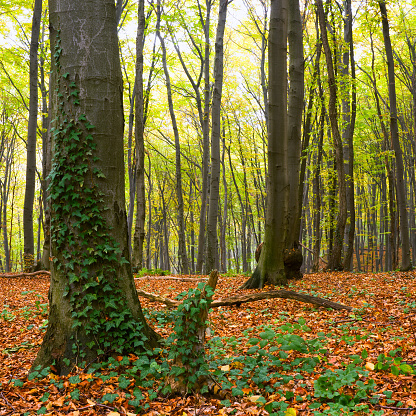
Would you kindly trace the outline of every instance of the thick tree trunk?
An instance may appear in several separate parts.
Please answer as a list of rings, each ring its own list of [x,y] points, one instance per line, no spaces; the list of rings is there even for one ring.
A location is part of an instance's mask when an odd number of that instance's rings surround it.
[[[267,283],[277,285],[286,284],[287,280],[285,275],[284,254],[288,221],[287,214],[289,195],[288,196],[287,147],[288,120],[287,113],[287,33],[288,5],[287,0],[271,0],[269,39],[269,115],[268,138],[268,153],[267,202],[264,244],[258,264],[252,276],[242,287],[247,288],[262,288]]]
[[[287,164],[289,185],[288,218],[288,230],[286,238],[285,271],[287,279],[297,279],[302,277],[300,270],[303,261],[301,249],[299,245],[301,206],[298,199],[300,182],[299,170],[301,163],[300,158],[301,154],[302,132],[302,119],[304,95],[304,71],[303,38],[302,23],[298,0],[292,0],[288,2],[288,35],[289,57],[289,78],[290,82],[288,102],[288,149]]]
[[[211,141],[211,173],[209,203],[207,223],[207,254],[206,269],[208,273],[218,267],[219,260],[218,255],[218,234],[217,230],[219,195],[220,173],[220,164],[221,160],[220,151],[221,121],[221,106],[223,75],[223,60],[224,56],[223,52],[224,44],[223,40],[227,13],[228,0],[220,0],[218,21],[215,46],[214,73],[214,84],[212,96],[212,118]]]
[[[30,89],[29,114],[27,144],[26,181],[23,215],[24,237],[24,269],[28,271],[33,267],[34,261],[34,247],[33,224],[33,209],[35,189],[36,167],[36,149],[37,127],[38,101],[38,48],[40,32],[40,26],[42,10],[42,0],[35,0],[32,23],[32,27],[30,49]]]
[[[402,272],[412,269],[410,253],[410,245],[408,219],[406,204],[406,192],[404,182],[404,171],[402,151],[400,144],[398,128],[397,117],[396,92],[395,85],[394,62],[389,32],[389,25],[387,17],[386,5],[384,1],[379,1],[379,6],[382,18],[383,33],[388,69],[389,91],[390,113],[390,125],[392,146],[395,154],[396,164],[396,182],[397,198],[400,221],[400,229],[402,246],[401,267]]]
[[[301,154],[302,120],[304,92],[304,66],[303,47],[302,24],[299,6],[299,1],[288,1],[289,6],[288,11],[288,35],[289,57],[289,79],[290,83],[289,87],[288,106],[288,160],[287,164],[290,190],[289,193],[289,227],[286,248],[291,249],[298,247],[299,233],[301,212],[298,197],[300,158]]]
[[[57,374],[66,374],[76,365],[88,364],[103,355],[133,352],[139,347],[156,345],[157,336],[146,324],[137,296],[129,262],[128,236],[125,206],[122,83],[117,39],[115,5],[113,0],[49,0],[52,61],[52,70],[56,78],[55,89],[51,91],[57,103],[53,108],[53,165],[51,175],[51,234],[53,263],[49,296],[50,303],[49,322],[42,346],[31,370],[48,366]]]

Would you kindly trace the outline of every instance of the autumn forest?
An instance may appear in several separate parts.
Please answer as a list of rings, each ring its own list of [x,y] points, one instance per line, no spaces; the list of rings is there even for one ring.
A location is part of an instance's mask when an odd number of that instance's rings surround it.
[[[23,414],[84,415],[299,415],[416,414],[416,323],[415,283],[416,247],[416,7],[415,1],[349,0],[25,0],[0,2],[0,300],[0,332],[6,334],[0,345],[0,416]]]

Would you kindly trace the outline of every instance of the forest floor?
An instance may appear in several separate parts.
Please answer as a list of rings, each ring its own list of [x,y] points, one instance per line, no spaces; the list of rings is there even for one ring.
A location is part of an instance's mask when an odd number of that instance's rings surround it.
[[[390,272],[373,274],[329,273],[310,274],[289,286],[291,290],[322,297],[353,307],[352,311],[326,309],[292,300],[275,299],[243,304],[239,307],[217,307],[210,312],[210,357],[218,356],[216,373],[226,380],[223,397],[205,397],[201,395],[163,398],[129,380],[121,381],[115,372],[99,377],[79,371],[62,378],[50,375],[43,379],[31,379],[27,374],[42,341],[47,314],[49,279],[46,275],[18,278],[0,278],[0,416],[48,414],[53,415],[179,415],[286,415],[357,414],[416,415],[416,272]],[[140,289],[171,298],[186,290],[196,287],[197,283],[188,281],[136,279],[136,285]],[[171,330],[168,308],[162,304],[141,299],[142,307],[149,312],[152,324],[163,337]],[[250,292],[237,289],[247,278],[243,276],[220,276],[214,298],[218,299]],[[138,386],[141,394],[140,408],[128,403],[137,396]],[[279,353],[280,365],[272,359]],[[315,360],[312,368],[308,367],[309,359]]]

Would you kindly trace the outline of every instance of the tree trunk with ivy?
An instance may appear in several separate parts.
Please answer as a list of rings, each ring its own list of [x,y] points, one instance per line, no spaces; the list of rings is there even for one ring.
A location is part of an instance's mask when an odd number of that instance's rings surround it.
[[[128,353],[156,345],[158,336],[146,323],[138,299],[129,261],[128,237],[125,207],[122,83],[118,46],[115,5],[113,0],[49,0],[53,82],[51,90],[53,121],[51,129],[53,149],[52,170],[50,176],[52,265],[49,297],[50,307],[48,328],[38,355],[33,364],[32,371],[49,366],[56,374],[67,374],[75,365],[83,366],[112,354]]]

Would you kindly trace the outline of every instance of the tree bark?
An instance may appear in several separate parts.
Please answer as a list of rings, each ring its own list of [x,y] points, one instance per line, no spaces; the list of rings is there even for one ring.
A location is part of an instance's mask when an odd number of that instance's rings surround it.
[[[30,82],[29,119],[28,124],[27,147],[26,182],[24,204],[23,215],[24,237],[24,269],[27,271],[33,267],[34,261],[34,247],[33,224],[33,209],[35,189],[36,169],[36,149],[37,127],[38,101],[38,48],[40,32],[40,26],[42,10],[42,0],[35,0],[32,23],[32,27],[30,49]]]
[[[53,161],[51,175],[51,234],[53,262],[49,295],[50,307],[48,328],[40,350],[31,369],[49,367],[58,374],[66,374],[76,365],[84,365],[114,352],[121,353],[133,352],[137,344],[150,347],[156,345],[158,336],[146,323],[139,303],[129,262],[128,234],[125,207],[122,83],[117,37],[115,4],[113,0],[49,0],[52,70],[56,79],[55,89],[51,91],[57,103],[53,108]]]
[[[286,248],[289,249],[298,248],[300,221],[301,214],[300,205],[298,198],[299,176],[299,172],[301,151],[303,100],[304,102],[304,66],[303,47],[302,24],[301,16],[299,6],[299,1],[288,1],[289,6],[288,11],[288,35],[289,57],[289,74],[288,121],[288,160],[287,164],[290,190],[289,193],[289,231],[288,229]]]
[[[223,51],[224,46],[223,41],[227,12],[227,8],[229,0],[220,0],[218,21],[215,46],[214,73],[214,84],[212,96],[212,118],[211,141],[211,172],[209,204],[207,223],[207,250],[206,271],[209,273],[218,267],[219,260],[218,255],[218,234],[217,230],[219,195],[220,171],[221,156],[220,151],[221,121],[221,106],[223,75],[223,60],[224,56]]]
[[[269,65],[269,115],[268,138],[268,153],[267,202],[264,245],[256,268],[250,279],[244,284],[242,288],[262,288],[267,283],[277,285],[287,284],[284,261],[284,254],[288,224],[287,214],[289,198],[289,186],[287,164],[287,144],[288,128],[287,105],[287,34],[288,4],[287,0],[272,0],[271,5],[268,47]]]
[[[344,270],[352,270],[352,262],[354,246],[355,226],[355,208],[354,185],[354,148],[353,139],[355,126],[356,112],[356,101],[355,68],[354,50],[352,28],[352,15],[351,0],[345,0],[344,5],[344,41],[346,45],[346,49],[343,55],[343,75],[344,79],[349,79],[349,63],[351,63],[351,73],[350,82],[345,81],[345,87],[348,88],[348,92],[343,94],[342,106],[343,112],[343,137],[345,154],[344,158],[346,178],[346,192],[347,214],[349,218],[346,233],[346,249],[343,267]],[[351,88],[351,95],[349,92]]]
[[[336,163],[338,182],[338,209],[337,220],[332,251],[329,259],[328,268],[332,270],[343,270],[342,258],[344,235],[347,216],[346,193],[346,189],[344,165],[342,141],[338,124],[337,97],[337,85],[335,77],[332,54],[328,40],[326,18],[323,5],[322,0],[316,0],[317,11],[321,33],[323,48],[326,59],[330,97],[328,106],[328,110],[331,126]]]
[[[209,185],[209,168],[210,152],[209,143],[210,121],[209,123],[211,89],[210,82],[210,17],[212,0],[206,0],[206,17],[204,25],[205,45],[203,66],[204,68],[204,106],[202,123],[203,143],[202,170],[201,208],[200,210],[197,259],[196,268],[197,272],[202,273],[205,254],[206,242],[206,228],[207,210]]]
[[[165,43],[158,26],[157,33],[161,44],[162,52],[162,60],[165,78],[168,102],[168,106],[175,140],[175,186],[177,202],[178,239],[179,272],[182,274],[189,274],[189,264],[186,247],[185,227],[184,216],[184,208],[182,184],[181,148],[180,146],[179,133],[173,103],[170,76],[167,64],[167,56]],[[161,12],[160,5],[158,2],[158,19],[160,19],[160,14]]]
[[[397,199],[399,212],[401,240],[402,244],[401,269],[403,271],[411,270],[412,266],[410,254],[410,245],[408,219],[406,204],[406,192],[404,182],[404,171],[402,150],[400,144],[398,128],[397,115],[396,92],[395,85],[394,62],[390,37],[389,30],[389,25],[387,17],[386,5],[384,1],[378,1],[382,18],[383,34],[388,70],[389,91],[390,113],[390,120],[391,140],[395,155],[396,161],[396,179]]]
[[[138,24],[136,42],[136,68],[135,89],[136,93],[135,102],[135,132],[136,154],[136,220],[132,255],[133,265],[137,270],[143,269],[143,247],[145,236],[146,202],[145,187],[145,168],[144,164],[145,160],[144,147],[144,132],[143,107],[144,103],[143,90],[143,54],[145,25],[144,4],[144,0],[138,0]]]
[[[302,212],[298,197],[300,183],[301,148],[302,140],[302,119],[304,95],[304,71],[303,38],[302,23],[298,0],[292,0],[288,2],[288,35],[289,57],[289,79],[288,116],[288,150],[287,163],[289,186],[288,217],[288,230],[286,238],[285,267],[286,279],[297,279],[302,278],[302,274],[300,270],[303,260],[301,249],[299,245],[300,227],[300,221]]]
[[[51,169],[51,146],[50,123],[50,109],[47,102],[49,92],[53,84],[53,76],[50,74],[49,83],[49,91],[47,90],[45,83],[45,73],[44,58],[45,48],[42,46],[40,60],[39,58],[40,68],[40,86],[42,97],[42,181],[41,186],[44,217],[43,226],[43,232],[44,240],[40,267],[49,270],[50,266],[50,209],[48,188],[49,184],[48,176]],[[42,32],[42,45],[43,45],[45,27],[43,25]]]

